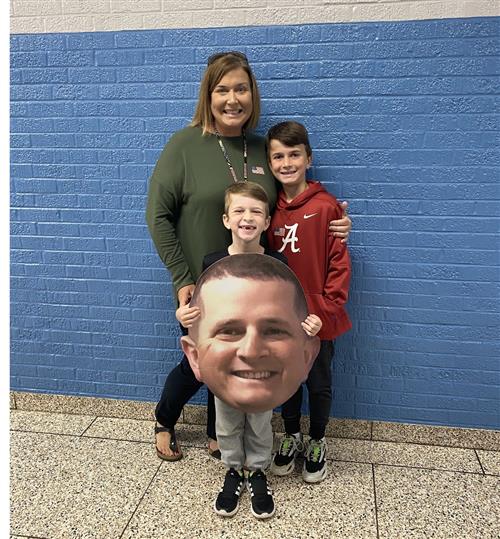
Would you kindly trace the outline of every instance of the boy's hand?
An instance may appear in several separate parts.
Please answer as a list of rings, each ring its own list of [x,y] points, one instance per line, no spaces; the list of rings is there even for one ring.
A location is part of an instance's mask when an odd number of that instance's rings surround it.
[[[185,305],[180,307],[176,310],[176,316],[177,320],[181,323],[183,327],[188,328],[192,327],[195,321],[199,318],[201,313],[199,307],[189,307],[189,305]]]
[[[300,323],[308,336],[315,336],[320,330],[322,326],[322,322],[320,318],[313,314],[309,314],[304,322]]]
[[[348,202],[345,201],[340,203],[340,205],[343,211],[343,216],[341,219],[335,220],[330,221],[329,226],[329,231],[333,233],[333,235],[342,238],[341,242],[343,243],[347,242],[349,234],[352,228],[352,222],[347,213]]]
[[[194,283],[189,285],[184,286],[178,290],[178,302],[181,307],[188,304],[191,300],[192,296],[194,292],[195,287]]]

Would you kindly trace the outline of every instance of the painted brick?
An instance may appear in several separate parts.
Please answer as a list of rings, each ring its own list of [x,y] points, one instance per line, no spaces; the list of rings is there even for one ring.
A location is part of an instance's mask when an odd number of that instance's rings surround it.
[[[117,78],[117,82],[160,82],[165,80],[165,73],[162,67],[132,67],[130,68],[117,68],[116,72]]]
[[[13,84],[18,84],[22,83],[22,76],[23,70],[19,69],[11,69],[10,74],[10,83]]]
[[[168,48],[156,50],[149,50],[144,53],[144,64],[163,65],[168,66],[174,64],[187,64],[186,67],[189,68],[195,61],[195,56],[197,56],[197,51],[191,47],[171,47],[173,48]],[[199,74],[200,71],[200,66],[197,66],[196,69]]]
[[[67,49],[83,50],[102,49],[114,48],[115,37],[112,33],[102,32],[95,32],[91,33],[68,34],[67,39]],[[118,37],[116,37],[117,41]]]
[[[69,82],[74,84],[81,83],[113,83],[116,79],[116,69],[107,69],[91,67],[87,68],[68,68],[67,73],[67,81],[61,81],[64,82]]]
[[[67,40],[65,35],[51,34],[35,34],[31,35],[11,35],[11,42],[12,50],[27,51],[38,51],[43,50],[47,51],[52,50],[58,50],[65,49]]]
[[[145,124],[143,120],[136,119],[130,118],[120,118],[116,119],[112,118],[108,118],[104,119],[99,119],[99,132],[117,132],[121,133],[138,132],[143,132],[145,129]]]
[[[355,329],[337,340],[333,382],[335,415],[350,417],[498,428],[498,318],[498,156],[495,152],[499,127],[496,93],[498,20],[460,19],[436,21],[358,23],[206,29],[16,35],[12,37],[11,201],[12,209],[11,269],[12,385],[14,389],[157,400],[165,376],[180,357],[170,278],[156,255],[144,221],[148,179],[165,141],[192,118],[198,92],[198,82],[209,55],[220,50],[244,50],[255,69],[263,99],[260,135],[275,122],[293,116],[309,128],[314,155],[313,178],[321,180],[334,195],[349,200],[354,226],[349,242],[354,267],[349,309]],[[203,403],[207,395],[202,390],[190,402]]]
[[[97,51],[95,55],[95,62],[97,66],[113,66],[118,65],[123,66],[140,65],[144,63],[144,53],[140,51],[130,50],[105,50],[103,51]]]
[[[13,68],[34,67],[47,66],[47,54],[44,52],[39,52],[23,53],[11,53],[11,64]]]
[[[129,48],[133,49],[142,48],[160,48],[163,44],[163,35],[159,32],[120,32],[115,35],[115,43],[117,48]],[[107,48],[112,47],[112,43],[104,45]]]
[[[44,83],[48,84],[68,82],[68,70],[64,68],[50,67],[42,69],[37,68],[35,69],[23,69],[22,76],[23,83]]]
[[[94,66],[94,53],[91,51],[49,51],[47,54],[47,66],[54,66],[77,67],[84,66]]]

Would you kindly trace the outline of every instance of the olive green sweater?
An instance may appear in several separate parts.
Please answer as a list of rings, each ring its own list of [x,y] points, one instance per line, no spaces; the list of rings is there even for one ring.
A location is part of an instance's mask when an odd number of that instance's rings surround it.
[[[172,275],[172,280],[176,291],[189,284],[195,283],[201,272],[203,258],[206,254],[224,249],[232,242],[230,232],[222,225],[222,215],[224,211],[224,190],[234,182],[215,135],[209,134],[203,136],[200,127],[187,127],[175,133],[163,149],[150,180],[146,217],[150,233],[160,257]],[[276,184],[267,164],[263,137],[247,133],[248,155],[248,180],[258,183],[264,188],[269,196],[272,210],[276,201]],[[238,179],[243,179],[243,137],[221,137]]]

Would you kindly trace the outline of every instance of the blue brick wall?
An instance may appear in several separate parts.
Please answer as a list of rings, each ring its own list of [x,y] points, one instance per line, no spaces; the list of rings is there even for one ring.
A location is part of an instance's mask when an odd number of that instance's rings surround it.
[[[12,218],[11,263],[12,389],[148,400],[158,399],[165,376],[180,357],[168,275],[155,252],[144,221],[148,177],[166,140],[190,121],[206,56],[222,49],[245,50],[256,72],[264,101],[260,133],[280,119],[295,118],[309,127],[314,151],[313,177],[324,182],[337,197],[349,200],[355,227],[349,240],[354,267],[350,308],[354,329],[338,340],[334,372],[333,416],[499,428],[498,154],[498,18],[408,22],[185,30],[29,35],[11,37],[11,170]],[[192,402],[202,402],[202,392]]]

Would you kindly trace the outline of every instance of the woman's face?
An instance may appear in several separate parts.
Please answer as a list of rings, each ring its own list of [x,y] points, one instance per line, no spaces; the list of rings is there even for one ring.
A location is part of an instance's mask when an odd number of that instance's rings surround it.
[[[250,117],[253,110],[251,86],[250,80],[246,71],[242,68],[237,68],[228,72],[217,84],[211,94],[211,110],[214,120],[214,126],[222,136],[237,136],[241,135],[243,127]]]

